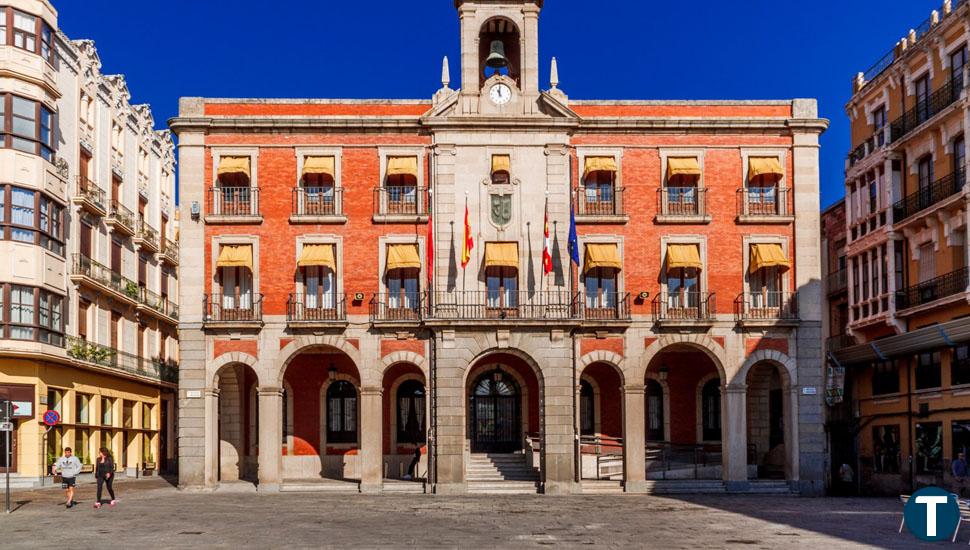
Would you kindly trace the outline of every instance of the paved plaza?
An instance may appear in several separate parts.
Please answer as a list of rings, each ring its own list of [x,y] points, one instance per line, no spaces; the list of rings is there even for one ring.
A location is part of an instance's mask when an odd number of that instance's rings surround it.
[[[897,533],[901,510],[898,501],[887,499],[820,499],[789,497],[719,496],[471,496],[465,497],[296,494],[261,495],[227,492],[208,494],[179,492],[161,480],[122,482],[117,487],[121,503],[115,508],[92,509],[93,485],[83,485],[80,490],[81,506],[65,511],[61,491],[47,490],[14,493],[15,513],[0,517],[0,548],[112,546],[154,548],[199,547],[333,547],[515,548],[544,546],[577,547],[582,546],[672,548],[858,548],[865,547],[910,548],[918,545],[912,535]],[[970,533],[968,528],[960,539],[965,545]]]

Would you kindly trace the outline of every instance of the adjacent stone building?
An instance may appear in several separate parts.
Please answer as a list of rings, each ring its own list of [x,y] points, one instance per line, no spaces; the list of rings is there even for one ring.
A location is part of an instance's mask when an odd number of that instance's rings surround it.
[[[561,90],[554,58],[548,89],[539,83],[538,28],[542,0],[458,0],[461,88],[451,90],[448,60],[432,100],[246,99],[183,98],[171,127],[179,136],[182,230],[179,415],[180,485],[207,489],[236,479],[257,482],[260,491],[348,488],[369,492],[426,487],[403,484],[416,446],[422,454],[414,476],[439,493],[525,490],[561,493],[601,490],[649,491],[668,479],[707,489],[822,491],[826,458],[823,434],[818,139],[828,123],[818,117],[815,101],[576,101]]]
[[[0,436],[0,472],[10,468],[14,487],[37,485],[64,447],[72,447],[89,474],[99,446],[111,449],[122,475],[149,474],[176,468],[174,389],[177,384],[177,288],[175,268],[178,262],[174,221],[174,147],[169,131],[156,132],[148,105],[133,105],[123,76],[101,74],[101,63],[92,41],[72,41],[58,30],[56,10],[47,0],[13,0],[0,8],[0,87],[4,128],[0,151],[0,309],[0,398],[14,404],[11,448]],[[60,424],[46,433],[41,416],[48,409],[60,413]]]

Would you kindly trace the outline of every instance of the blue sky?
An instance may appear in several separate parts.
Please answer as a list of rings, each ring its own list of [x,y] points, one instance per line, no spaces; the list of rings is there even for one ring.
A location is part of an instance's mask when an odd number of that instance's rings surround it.
[[[576,99],[779,99],[797,97],[818,97],[821,115],[833,123],[822,139],[822,206],[841,198],[845,155],[849,148],[848,122],[844,110],[854,74],[869,67],[898,40],[940,6],[942,0],[815,0],[803,2],[768,0],[670,2],[601,0],[548,0],[540,19],[541,85],[548,85],[548,61],[553,55],[559,59],[561,88]],[[452,0],[379,0],[340,2],[324,0],[278,0],[271,2],[248,0],[55,0],[61,27],[70,37],[95,39],[106,73],[125,73],[135,103],[151,103],[159,128],[176,113],[179,96],[242,97],[429,98],[439,86],[441,56],[450,56],[454,81],[458,79],[459,25]]]

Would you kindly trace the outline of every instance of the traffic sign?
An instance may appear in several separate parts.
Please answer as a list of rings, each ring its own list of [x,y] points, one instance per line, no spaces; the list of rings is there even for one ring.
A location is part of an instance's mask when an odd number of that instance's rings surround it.
[[[0,422],[0,432],[11,432],[15,429],[12,422]]]
[[[43,416],[43,421],[45,425],[50,426],[54,426],[59,423],[61,418],[59,412],[52,410],[47,410]]]

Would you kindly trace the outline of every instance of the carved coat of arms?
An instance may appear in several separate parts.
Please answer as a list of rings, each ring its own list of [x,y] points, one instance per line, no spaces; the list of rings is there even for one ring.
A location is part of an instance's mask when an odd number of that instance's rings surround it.
[[[498,226],[506,226],[511,222],[512,214],[512,194],[490,194],[490,219],[492,223]]]

